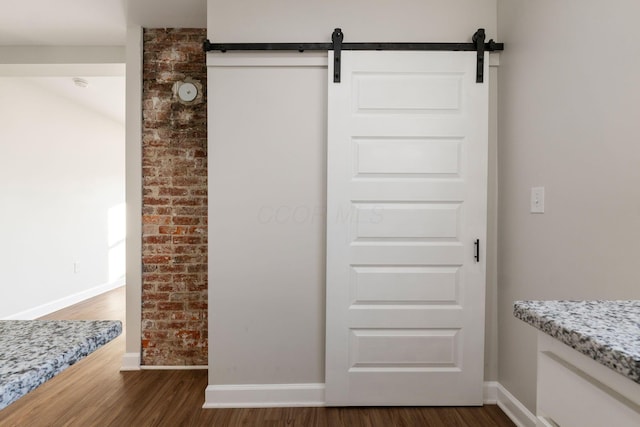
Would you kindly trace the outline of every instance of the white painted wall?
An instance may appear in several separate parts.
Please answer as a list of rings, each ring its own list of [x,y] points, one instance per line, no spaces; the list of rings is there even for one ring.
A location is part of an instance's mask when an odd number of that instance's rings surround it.
[[[123,284],[124,264],[124,235],[113,231],[123,226],[124,180],[124,124],[60,95],[60,79],[0,77],[0,183],[0,221],[1,226],[0,267],[2,278],[0,285],[0,317],[29,317],[39,309],[56,308],[54,302],[61,300],[71,301],[74,295],[90,296],[92,292],[106,289],[117,283]],[[79,262],[78,272],[74,274],[74,262]],[[120,77],[105,78],[120,79],[121,87],[124,80]]]
[[[210,143],[209,148],[209,239],[210,376],[218,384],[314,383],[324,381],[324,208],[326,156],[325,152],[326,68],[283,67],[228,67],[211,69],[209,76]],[[288,103],[274,105],[272,100],[281,98],[285,93]]]
[[[299,59],[298,53],[278,54],[247,54],[250,64],[267,57],[282,65],[267,67],[212,67],[209,72],[209,276],[210,338],[209,383],[213,385],[239,384],[324,383],[324,258],[325,248],[324,223],[325,189],[326,70],[318,67],[285,67]],[[359,0],[346,2],[334,0],[314,4],[292,0],[273,2],[208,0],[208,37],[214,42],[329,41],[333,28],[342,27],[346,41],[468,41],[477,28],[485,27],[490,38],[496,34],[496,0],[432,1],[405,0],[397,2]],[[487,379],[496,378],[495,312],[487,312]],[[488,282],[488,310],[494,307],[495,283]],[[489,280],[495,278],[494,258],[488,265]],[[232,63],[234,54],[216,54]],[[496,253],[494,247],[487,250],[488,255]],[[495,191],[490,189],[491,196],[495,202]],[[490,79],[495,82],[494,68]]]
[[[640,49],[637,44],[640,34],[637,19],[640,14],[640,3],[634,0],[618,0],[605,3],[595,0],[498,0],[499,37],[507,46],[501,57],[499,81],[499,354],[499,381],[533,412],[536,404],[536,335],[534,330],[512,316],[514,299],[640,299],[640,274],[637,266],[640,255],[640,147],[637,137],[640,133]],[[536,215],[529,214],[529,193],[532,186],[544,186],[546,190],[546,214]]]
[[[125,97],[126,111],[126,191],[126,207],[127,229],[126,252],[126,322],[125,326],[126,344],[125,354],[122,363],[122,370],[138,370],[140,365],[141,351],[142,250],[142,102],[143,28],[138,25],[132,25],[127,28],[126,57],[126,93]]]
[[[328,0],[317,2],[290,0],[275,0],[267,2],[255,0],[241,0],[230,2],[219,0],[208,0],[208,37],[213,42],[330,42],[333,28],[341,27],[345,35],[344,42],[439,41],[449,41],[453,42],[468,41],[474,32],[481,27],[486,29],[488,38],[494,38],[497,30],[496,0],[400,0],[396,1],[380,0]]]
[[[122,75],[121,67],[125,60],[125,51],[124,46],[44,46],[40,45],[30,46],[8,46],[0,45],[0,64],[9,64],[19,67],[19,76],[32,75],[39,72],[41,68],[46,67],[48,75],[60,75],[54,73],[64,66],[77,68],[83,66],[82,75],[92,74],[105,76],[109,70],[117,70],[117,75]],[[114,67],[107,67],[106,64],[112,64]],[[30,64],[30,67],[25,67],[24,64]],[[4,69],[2,75],[7,75]]]

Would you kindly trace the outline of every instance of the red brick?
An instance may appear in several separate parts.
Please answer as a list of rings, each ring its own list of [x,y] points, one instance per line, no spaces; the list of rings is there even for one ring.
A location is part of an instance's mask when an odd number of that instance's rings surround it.
[[[172,93],[172,84],[188,75],[206,85],[206,58],[201,46],[207,34],[205,29],[143,29],[143,95],[142,174],[143,213],[142,224],[143,279],[142,290],[142,364],[147,365],[201,365],[207,363],[207,226],[207,112],[206,103],[185,106],[177,102]]]
[[[172,236],[171,240],[173,244],[178,245],[199,245],[203,243],[203,237],[195,236]]]
[[[142,309],[144,310],[148,310],[150,309],[155,310],[156,308],[156,302],[148,300],[144,300],[142,303]]]
[[[206,227],[202,226],[191,226],[193,227],[188,227],[187,232],[187,234],[193,235],[194,234],[206,234],[207,230]]]
[[[178,225],[198,225],[203,223],[204,218],[198,217],[190,217],[178,216],[174,216],[171,220],[173,224]]]
[[[145,294],[145,300],[148,301],[169,301],[170,297],[174,296],[171,294],[162,292],[154,293],[148,292],[146,293]]]
[[[191,265],[187,266],[185,270],[189,273],[207,273],[208,269],[207,265],[205,264],[200,264],[198,265]]]
[[[165,273],[177,273],[186,272],[188,267],[183,264],[174,264],[172,265],[158,265],[157,270],[158,272]]]
[[[150,292],[154,292],[156,289],[155,283],[143,283],[141,288],[143,292],[143,293]],[[144,278],[143,281],[144,282]]]
[[[157,322],[159,328],[163,329],[164,330],[171,330],[173,331],[183,329],[187,327],[187,322],[183,321],[178,321],[168,320],[170,321]]]
[[[178,48],[171,48],[162,50],[158,55],[158,61],[169,63],[174,62],[185,62],[188,58],[188,53],[181,46]]]
[[[185,304],[182,302],[158,302],[157,305],[157,310],[160,311],[181,311],[185,309]]]
[[[189,290],[188,286],[183,283],[179,283],[173,282],[171,283],[161,284],[157,284],[156,287],[158,292],[165,292],[171,295],[176,292],[183,292]]]
[[[143,254],[148,255],[170,255],[174,253],[174,251],[171,245],[143,245],[142,250]]]
[[[173,198],[171,202],[172,206],[198,206],[203,205],[203,200],[205,200],[201,197],[183,197],[181,198]]]
[[[143,234],[144,235],[154,235],[158,234],[159,230],[158,226],[154,224],[143,224],[142,228]]]
[[[188,216],[207,217],[208,214],[206,206],[202,207],[192,207],[176,206],[171,208],[176,215]]]
[[[167,264],[171,262],[172,261],[172,257],[167,255],[143,255],[143,263],[146,264]]]
[[[143,281],[147,282],[164,283],[168,283],[172,281],[173,279],[171,274],[167,274],[147,273],[143,273]]]
[[[186,227],[172,226],[159,226],[158,230],[160,234],[170,234],[170,235],[175,234],[182,235],[180,234],[185,234],[189,231]]]
[[[198,264],[200,265],[207,262],[207,258],[205,255],[174,255],[172,258],[173,262],[177,264]]]
[[[171,224],[172,218],[168,216],[154,215],[143,215],[142,219],[142,223],[145,224],[150,224],[167,225]]]
[[[158,191],[159,196],[187,196],[189,193],[189,189],[185,188],[175,187],[164,187],[164,186],[159,188],[159,193]]]
[[[189,294],[185,293],[183,293],[173,292],[172,294],[171,292],[170,299],[172,301],[188,301],[189,299]]]
[[[196,196],[207,197],[208,195],[208,191],[205,187],[205,189],[193,189],[190,191],[190,195],[192,196]]]
[[[201,335],[199,331],[189,330],[184,330],[184,329],[176,332],[176,337],[186,341],[188,340],[197,341],[199,340]]]
[[[169,207],[157,206],[159,207],[155,207],[155,213],[158,215],[172,215],[173,213],[173,208]]]
[[[156,342],[161,340],[165,340],[169,338],[169,334],[168,331],[162,330],[164,331],[154,331],[149,333],[149,338]]]
[[[167,235],[154,235],[150,236],[143,236],[142,241],[143,244],[155,244],[162,245],[167,244],[172,242],[172,237]]]
[[[207,310],[208,304],[207,302],[201,301],[200,302],[196,301],[194,302],[189,302],[188,305],[188,310]]]
[[[188,283],[187,286],[187,290],[191,292],[198,292],[205,291],[209,288],[206,282],[195,282],[193,283]]]
[[[175,186],[191,187],[192,186],[197,185],[201,185],[201,179],[200,177],[188,176],[181,176],[179,177],[173,177],[172,181]]]
[[[207,247],[204,245],[177,245],[172,248],[174,254],[189,254],[193,255],[202,254],[207,254]]]
[[[142,268],[143,273],[154,272],[155,272],[159,271],[158,266],[159,265],[154,265],[144,264],[143,263]]]
[[[190,318],[189,317],[188,313],[184,311],[179,311],[181,312],[172,312],[170,316],[171,320],[187,320]]]
[[[200,279],[198,274],[174,274],[172,277],[172,281],[175,283],[182,283],[189,284],[197,282]]]
[[[164,197],[143,197],[143,204],[146,205],[167,205],[171,204],[171,199]]]
[[[170,312],[159,311],[155,308],[153,310],[143,310],[142,315],[142,319],[150,319],[159,320],[168,319],[170,316]]]

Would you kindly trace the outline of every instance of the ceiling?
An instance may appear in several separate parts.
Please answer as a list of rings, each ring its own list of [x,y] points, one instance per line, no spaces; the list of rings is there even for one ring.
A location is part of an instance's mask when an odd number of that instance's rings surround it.
[[[206,28],[206,0],[34,0],[11,2],[0,16],[0,46],[121,46],[125,44],[127,25],[133,25],[148,27],[185,27]]]
[[[125,46],[127,25],[151,28],[206,28],[206,0],[34,0],[11,2],[0,15],[0,46],[35,47],[70,46]],[[41,69],[42,65],[25,65],[20,67],[18,73],[9,73],[10,78],[26,79],[41,90],[67,99],[85,108],[124,124],[125,118],[125,75],[114,75],[111,69],[105,69],[104,75],[92,71],[91,76],[71,71],[68,75],[52,69],[51,75]],[[74,85],[71,77],[83,77],[90,83],[85,89]],[[70,69],[82,69],[81,64],[70,64]]]
[[[72,79],[68,77],[34,77],[26,78],[29,82],[42,90],[66,99],[98,114],[106,117],[124,125],[125,121],[125,76],[76,76],[88,81],[87,87],[80,87],[75,84]]]

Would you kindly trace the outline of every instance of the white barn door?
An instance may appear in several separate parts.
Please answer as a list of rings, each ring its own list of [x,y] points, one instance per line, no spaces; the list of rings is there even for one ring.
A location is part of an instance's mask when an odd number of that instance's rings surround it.
[[[486,207],[488,128],[488,82],[476,83],[476,52],[452,52],[342,51],[342,83],[333,83],[333,57],[329,52],[328,131],[326,363],[326,401],[328,405],[482,405],[484,338]],[[475,240],[479,240],[480,261],[476,261]],[[484,73],[488,77],[488,57]]]

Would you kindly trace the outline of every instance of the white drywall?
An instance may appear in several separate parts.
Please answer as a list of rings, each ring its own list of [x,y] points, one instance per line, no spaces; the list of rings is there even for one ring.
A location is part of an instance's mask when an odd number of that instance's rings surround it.
[[[330,42],[333,29],[340,27],[345,35],[344,42],[357,42],[448,41],[452,42],[469,41],[476,29],[485,28],[489,38],[495,38],[497,28],[496,0],[399,0],[395,1],[381,0],[327,0],[319,2],[292,0],[276,0],[267,2],[256,0],[239,0],[232,2],[217,0],[208,0],[208,37],[213,42]]]
[[[520,299],[640,299],[640,276],[637,265],[640,254],[640,147],[637,137],[640,133],[640,51],[637,44],[640,34],[637,19],[640,14],[640,3],[634,0],[618,0],[606,3],[595,0],[498,0],[499,37],[507,46],[501,56],[499,83],[499,339],[499,382],[535,413],[536,403],[536,335],[534,329],[513,317],[513,301]],[[545,186],[545,214],[529,214],[529,193],[533,186]]]
[[[83,67],[82,75],[89,75],[87,70],[96,69],[95,75],[110,76],[104,71],[114,69],[121,68],[125,60],[125,46],[43,46],[39,45],[33,46],[6,46],[0,45],[0,64],[10,64],[18,67],[22,65],[19,69],[21,76],[30,75],[34,72],[45,67],[47,75],[51,75],[52,70],[55,71],[63,66],[78,68]],[[122,70],[118,69],[117,75],[122,75]],[[111,67],[105,65],[110,63]],[[1,71],[5,67],[0,67]]]
[[[126,280],[127,284],[126,303],[126,349],[123,359],[122,368],[127,370],[139,368],[141,348],[142,251],[142,95],[143,35],[143,28],[138,25],[132,25],[127,28],[126,59],[126,94],[125,98],[126,108],[126,206],[127,230],[126,253]]]
[[[211,67],[209,71],[209,292],[210,325],[209,384],[279,384],[324,382],[324,267],[325,152],[326,69],[316,67],[288,67],[281,64],[295,64],[298,53],[281,54],[248,54],[243,66]],[[210,40],[218,42],[327,42],[334,27],[342,27],[346,41],[468,41],[477,28],[484,27],[491,38],[496,34],[496,0],[464,1],[328,1],[314,4],[290,0],[274,2],[208,0],[208,32]],[[494,312],[487,311],[487,379],[495,378],[497,349]],[[495,283],[488,282],[488,310],[494,307]],[[245,66],[266,57],[272,58],[270,66]],[[488,264],[488,279],[496,278],[493,258]],[[488,248],[488,257],[495,253],[495,248]],[[495,203],[495,191],[490,189],[491,198]],[[496,82],[494,68],[490,80]],[[493,168],[490,183],[495,183]],[[496,229],[490,221],[489,231]]]
[[[257,384],[322,382],[324,360],[324,235],[325,153],[326,69],[317,68],[280,67],[258,68],[226,67],[212,69],[209,75],[210,105],[209,184],[209,300],[211,340],[210,355],[210,375],[219,384],[253,383]],[[272,102],[285,94],[289,102],[275,107]]]
[[[71,78],[17,77],[0,77],[0,183],[0,222],[1,226],[0,269],[2,276],[0,283],[0,319],[20,313],[38,312],[38,308],[60,300],[72,301],[75,295],[89,295],[92,289],[106,289],[109,285],[124,282],[124,124],[104,115],[90,107],[62,94],[64,84],[70,84],[70,90],[82,90],[73,86]],[[110,79],[118,79],[124,92],[124,79],[120,77],[101,77],[113,83]]]

